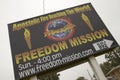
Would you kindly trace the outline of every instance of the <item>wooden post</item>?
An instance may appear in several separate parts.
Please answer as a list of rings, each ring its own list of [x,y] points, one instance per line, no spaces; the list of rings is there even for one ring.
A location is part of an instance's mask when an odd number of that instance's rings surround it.
[[[91,67],[92,68],[94,73],[97,78],[97,80],[107,80],[107,79],[104,74],[96,60],[94,56],[90,56],[92,57],[89,57],[89,63]]]

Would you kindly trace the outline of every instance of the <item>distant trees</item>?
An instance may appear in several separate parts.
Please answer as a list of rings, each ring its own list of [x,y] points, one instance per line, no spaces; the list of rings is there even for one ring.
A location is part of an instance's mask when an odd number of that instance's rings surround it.
[[[116,47],[115,49],[111,50],[105,54],[105,58],[107,61],[101,64],[100,65],[100,66],[102,69],[105,75],[109,72],[112,68],[117,66],[120,65],[120,47]]]
[[[116,47],[116,48],[112,50],[105,54],[105,59],[110,63],[112,67],[116,67],[116,66],[120,65],[120,47]]]
[[[54,73],[55,74],[51,74],[47,76],[42,76],[44,77],[38,76],[38,78],[40,80],[59,80],[59,78],[60,74]]]
[[[88,80],[84,78],[86,77],[78,77],[77,80]]]
[[[38,74],[37,76],[38,80],[59,80],[59,78],[60,74],[54,73],[55,74],[50,74],[46,76],[42,76],[42,77]],[[30,80],[30,77],[26,78],[21,80]]]
[[[107,61],[101,64],[100,65],[100,66],[102,70],[105,75],[112,69],[111,64]]]

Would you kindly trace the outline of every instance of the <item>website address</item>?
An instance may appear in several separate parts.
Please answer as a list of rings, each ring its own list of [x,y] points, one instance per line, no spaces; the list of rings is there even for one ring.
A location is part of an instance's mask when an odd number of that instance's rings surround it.
[[[80,53],[73,53],[72,55],[64,57],[60,59],[54,60],[56,61],[52,61],[42,64],[37,64],[35,67],[31,68],[28,69],[20,72],[19,73],[20,78],[22,78],[30,75],[35,74],[39,72],[40,72],[50,69],[54,67],[56,67],[63,64],[76,60],[82,58],[86,57],[95,53],[93,51],[92,49],[88,49],[88,50],[83,51]]]

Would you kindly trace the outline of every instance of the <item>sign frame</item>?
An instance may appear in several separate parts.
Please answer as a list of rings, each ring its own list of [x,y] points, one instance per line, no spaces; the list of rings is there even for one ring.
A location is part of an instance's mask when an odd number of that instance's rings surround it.
[[[97,56],[103,54],[103,52],[118,46],[118,44],[113,37],[106,27],[105,25],[93,7],[91,3],[86,3],[88,4],[85,4],[66,9],[51,13],[50,13],[32,18],[8,24],[9,34],[11,46],[12,55],[14,68],[15,78],[17,80],[30,76],[37,74],[45,74],[51,70],[52,72],[57,71],[63,70],[73,66],[87,61],[89,56]]]

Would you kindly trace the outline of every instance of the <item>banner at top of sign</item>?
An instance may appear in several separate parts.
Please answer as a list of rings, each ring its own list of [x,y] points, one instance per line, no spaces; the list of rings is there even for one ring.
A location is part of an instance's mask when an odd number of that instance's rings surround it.
[[[88,3],[87,5],[79,6],[72,8],[64,10],[63,10],[56,12],[44,15],[37,17],[22,21],[15,23],[12,24],[13,30],[14,31],[20,30],[34,25],[47,21],[57,18],[62,17],[64,17],[77,14],[84,12],[91,11],[91,9]]]

